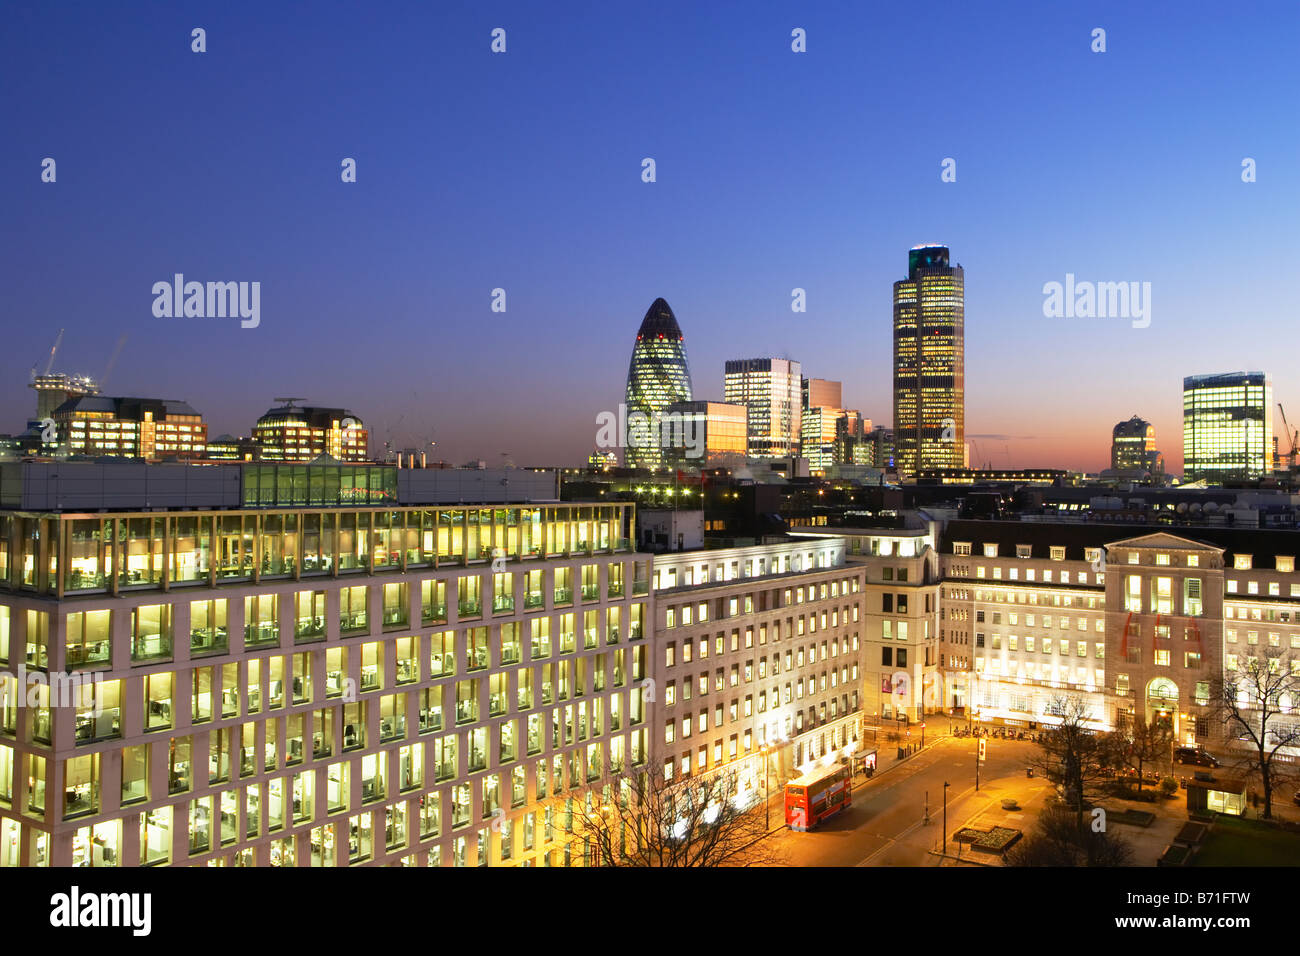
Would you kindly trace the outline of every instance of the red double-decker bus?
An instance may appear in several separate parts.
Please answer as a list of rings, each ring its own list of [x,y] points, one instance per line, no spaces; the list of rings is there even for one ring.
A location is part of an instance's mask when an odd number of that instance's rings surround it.
[[[834,764],[812,770],[786,784],[785,793],[786,823],[792,830],[805,831],[812,829],[823,821],[851,805],[851,772],[847,765]]]

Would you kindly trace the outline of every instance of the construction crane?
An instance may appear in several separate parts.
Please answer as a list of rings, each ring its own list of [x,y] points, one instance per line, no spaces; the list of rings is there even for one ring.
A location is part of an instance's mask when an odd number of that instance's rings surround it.
[[[109,358],[104,371],[98,383],[101,390],[105,388],[108,378],[114,367],[121,351],[127,339],[127,335],[124,333],[118,339],[114,349]]]
[[[1297,458],[1297,445],[1300,444],[1300,430],[1293,431],[1289,425],[1286,418],[1284,408],[1279,401],[1278,407],[1281,414],[1285,430],[1291,446],[1289,451],[1286,456],[1288,469],[1295,466]]]
[[[45,375],[50,374],[56,353],[61,344],[65,330],[61,327],[51,348],[48,361],[43,373]]]

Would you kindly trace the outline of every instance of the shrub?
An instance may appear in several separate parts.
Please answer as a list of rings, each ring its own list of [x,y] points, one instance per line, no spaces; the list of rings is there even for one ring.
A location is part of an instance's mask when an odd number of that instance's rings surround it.
[[[1168,776],[1162,779],[1160,785],[1160,790],[1166,798],[1171,798],[1178,792],[1178,782],[1174,777]]]

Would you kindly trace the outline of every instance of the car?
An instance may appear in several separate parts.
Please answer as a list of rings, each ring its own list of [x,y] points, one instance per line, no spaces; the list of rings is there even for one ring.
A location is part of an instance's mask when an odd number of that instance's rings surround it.
[[[1219,767],[1219,761],[1207,752],[1198,748],[1190,747],[1181,747],[1174,750],[1174,759],[1180,763],[1215,768]]]

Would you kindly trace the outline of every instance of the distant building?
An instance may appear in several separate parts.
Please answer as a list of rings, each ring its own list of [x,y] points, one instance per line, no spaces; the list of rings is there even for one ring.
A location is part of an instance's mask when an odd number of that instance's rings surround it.
[[[660,431],[660,416],[669,403],[692,400],[691,380],[684,347],[684,337],[672,310],[663,298],[657,298],[648,309],[638,330],[629,366],[626,390],[627,429],[624,435],[626,464],[630,467],[658,468],[663,464],[664,457]]]
[[[802,404],[804,409],[817,407],[836,408],[842,408],[842,383],[838,381],[803,378],[802,383],[803,400]]]
[[[677,468],[711,468],[744,463],[747,445],[747,409],[742,405],[709,401],[686,401],[669,404],[663,411],[662,430],[666,443],[664,462]]]
[[[607,470],[618,466],[618,461],[617,454],[612,450],[601,450],[597,449],[591,453],[587,461],[588,467],[598,470]]]
[[[1261,371],[1191,376],[1184,378],[1183,413],[1184,475],[1188,481],[1203,480],[1212,483],[1228,480],[1248,480],[1266,476],[1271,470],[1273,448],[1272,433],[1272,384]]]
[[[1135,415],[1131,419],[1117,424],[1113,430],[1111,468],[1116,471],[1139,472],[1148,472],[1154,476],[1164,473],[1164,457],[1155,447],[1154,426]]]
[[[942,246],[918,246],[909,251],[908,278],[894,283],[894,426],[897,468],[909,473],[931,468],[963,467],[966,461],[964,427],[964,270],[959,266],[949,266],[949,248]]]
[[[40,420],[54,417],[54,411],[70,399],[99,394],[99,389],[94,380],[85,376],[73,376],[62,373],[36,375],[29,386],[37,391],[37,403],[36,420]]]
[[[86,394],[69,399],[53,411],[59,446],[72,455],[113,456],[151,460],[202,457],[206,450],[207,427],[199,413],[184,401],[104,396]]]
[[[305,462],[324,454],[342,461],[368,461],[368,432],[359,418],[346,409],[295,405],[292,400],[285,400],[286,404],[269,410],[259,419],[253,429],[253,437],[260,447],[261,460]]]
[[[745,405],[748,410],[748,457],[762,458],[798,455],[802,422],[802,386],[801,365],[798,361],[770,358],[728,360],[725,365],[724,398],[725,402]]]
[[[227,460],[231,461],[256,460],[260,458],[260,448],[253,439],[246,437],[235,437],[226,433],[208,440],[206,453],[205,457],[210,460]]]

